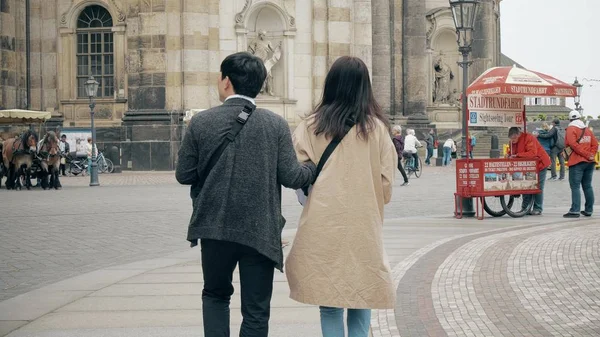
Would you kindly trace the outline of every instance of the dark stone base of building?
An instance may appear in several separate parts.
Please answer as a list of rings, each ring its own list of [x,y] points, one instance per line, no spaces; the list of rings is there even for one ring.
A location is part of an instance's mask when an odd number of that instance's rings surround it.
[[[96,127],[96,141],[98,149],[115,164],[115,173],[123,170],[146,171],[165,171],[174,170],[176,166],[177,155],[183,136],[185,128],[183,121],[184,113],[150,110],[152,111],[130,111],[125,113],[121,126],[111,127]],[[43,124],[31,125],[40,135],[49,130],[74,131],[81,130],[89,131],[89,127],[64,127],[62,118],[54,117]],[[20,125],[3,126],[0,131],[10,134],[16,133],[25,126]]]

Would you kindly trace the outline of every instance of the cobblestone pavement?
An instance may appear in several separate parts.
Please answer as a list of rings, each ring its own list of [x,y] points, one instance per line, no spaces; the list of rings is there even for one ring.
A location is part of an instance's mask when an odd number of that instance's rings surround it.
[[[569,222],[556,219],[545,225],[528,225],[454,237],[443,240],[417,251],[397,265],[393,272],[398,283],[398,304],[394,312],[382,310],[375,315],[375,336],[553,336],[600,336],[600,222],[596,219],[581,219]]]
[[[188,188],[177,184],[171,171],[100,175],[101,187],[89,188],[89,177],[67,177],[62,179],[63,191],[12,191],[0,190],[0,206],[2,210],[0,220],[0,301],[54,282],[97,269],[163,256],[167,254],[188,250],[189,246],[185,238],[191,203],[188,196]],[[401,178],[397,179],[392,202],[386,209],[386,218],[391,219],[444,214],[449,216],[453,213],[454,169],[426,167],[422,178],[411,180],[411,186],[400,188]],[[564,182],[547,183],[546,207],[567,207],[568,183]],[[283,201],[283,212],[288,221],[286,228],[295,228],[302,208],[298,205],[293,191],[285,190]],[[389,250],[398,259],[405,257],[401,247],[398,254],[391,246]],[[595,181],[600,180],[600,175],[596,174]],[[596,194],[600,194],[596,184]]]

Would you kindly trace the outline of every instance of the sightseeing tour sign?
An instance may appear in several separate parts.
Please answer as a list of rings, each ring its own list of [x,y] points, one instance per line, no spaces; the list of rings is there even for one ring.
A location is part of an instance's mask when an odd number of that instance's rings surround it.
[[[468,104],[469,118],[469,126],[499,127],[522,127],[524,123],[523,117],[524,105],[524,97],[520,96],[495,96],[469,95],[467,100]]]
[[[489,196],[523,194],[536,194],[540,192],[539,185],[536,159],[484,159],[464,160],[457,160],[456,181],[457,191],[468,189],[468,193],[472,194]]]

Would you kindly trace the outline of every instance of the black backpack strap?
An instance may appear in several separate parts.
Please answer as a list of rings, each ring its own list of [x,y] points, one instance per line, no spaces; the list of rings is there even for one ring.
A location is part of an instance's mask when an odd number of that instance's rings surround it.
[[[205,179],[216,164],[229,144],[233,142],[245,124],[256,108],[256,106],[252,104],[246,104],[238,115],[233,123],[231,130],[227,134],[224,141],[220,144],[216,151],[212,155],[207,166],[204,171],[204,178]],[[193,199],[199,192],[199,190],[203,185],[205,180],[202,180],[197,185],[192,186],[192,190],[191,194]]]
[[[355,124],[355,120],[348,118],[345,122],[345,128],[343,136],[339,138],[335,138],[331,140],[327,147],[324,151],[318,163],[315,178],[315,182],[325,164],[335,149],[340,143],[345,136]],[[308,186],[303,188],[302,188],[305,195],[308,195]]]

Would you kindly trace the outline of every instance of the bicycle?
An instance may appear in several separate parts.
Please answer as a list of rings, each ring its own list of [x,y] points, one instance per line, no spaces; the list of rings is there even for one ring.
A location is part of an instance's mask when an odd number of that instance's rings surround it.
[[[415,168],[414,161],[415,161],[413,156],[408,154],[405,158],[404,163],[404,167],[408,177],[410,177],[413,173],[419,179],[422,174],[423,166],[423,162],[419,156],[419,163],[418,169]]]
[[[113,173],[114,169],[114,165],[112,161],[104,156],[102,152],[99,152],[96,161],[98,168],[99,173]]]

